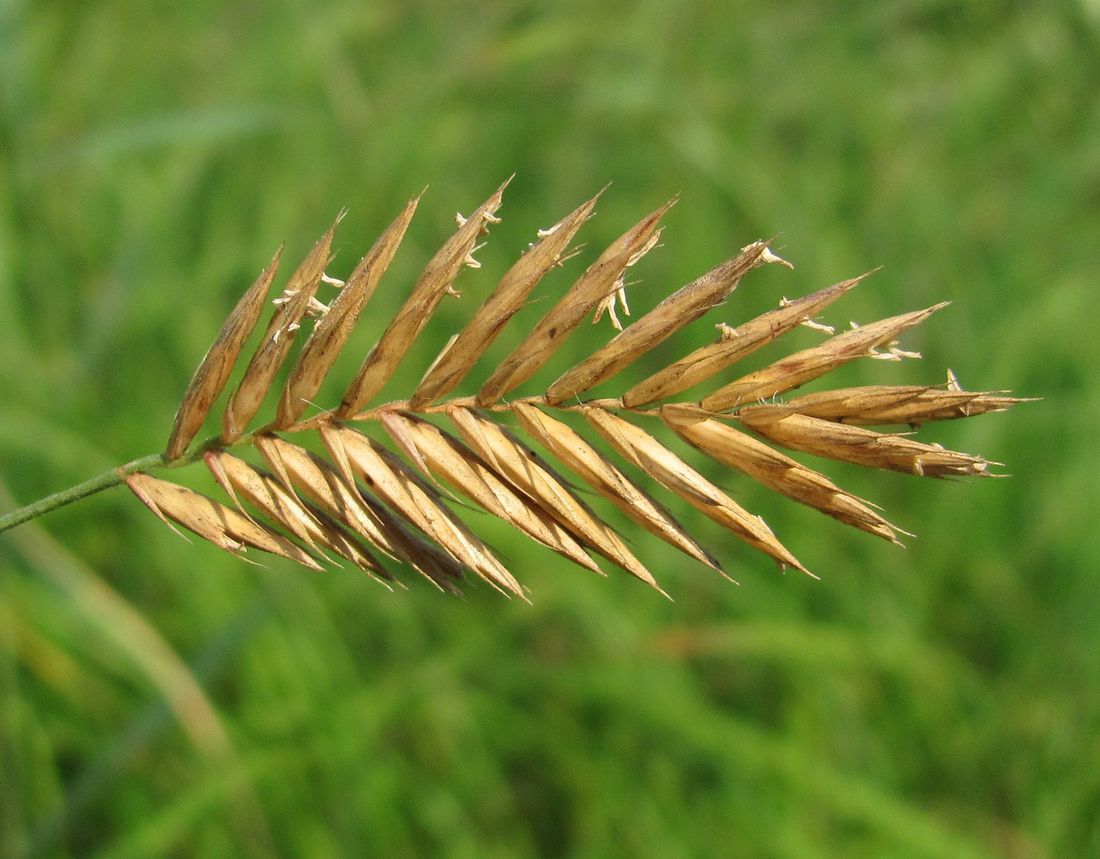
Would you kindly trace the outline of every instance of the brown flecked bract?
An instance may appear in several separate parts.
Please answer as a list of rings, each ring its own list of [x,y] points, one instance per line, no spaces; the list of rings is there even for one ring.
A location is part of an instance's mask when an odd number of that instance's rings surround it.
[[[540,231],[541,239],[512,266],[494,290],[428,373],[409,401],[409,407],[414,410],[430,403],[452,390],[457,386],[515,313],[521,309],[530,293],[549,270],[558,265],[569,243],[592,213],[600,195],[598,193],[548,230]]]
[[[125,479],[129,487],[152,511],[162,518],[170,519],[224,550],[238,555],[248,546],[292,560],[311,569],[323,569],[306,552],[285,537],[264,527],[234,510],[206,496],[181,486],[144,474],[132,474]]]
[[[782,566],[790,566],[808,573],[804,566],[779,541],[761,517],[751,514],[652,436],[633,424],[610,412],[594,408],[584,408],[583,412],[588,421],[621,455],[650,477],[685,500],[702,513],[729,530],[748,544],[772,557]]]
[[[288,428],[299,418],[316,393],[346,342],[362,310],[373,294],[399,247],[420,200],[418,196],[409,201],[402,212],[379,237],[372,248],[360,261],[323,316],[318,320],[297,361],[284,388],[275,424],[276,429]]]
[[[767,262],[785,262],[769,251],[764,241],[757,241],[744,248],[739,255],[713,269],[672,294],[594,353],[565,373],[548,388],[545,399],[549,404],[556,404],[572,398],[606,380],[654,348],[681,328],[725,301],[748,271]]]
[[[325,425],[319,431],[335,462],[346,462],[356,476],[360,477],[374,494],[430,537],[456,560],[472,570],[493,586],[505,592],[523,596],[523,589],[482,540],[478,537],[453,513],[413,482],[402,479],[374,449],[366,437],[345,426]]]
[[[660,219],[674,203],[675,198],[648,215],[610,245],[574,284],[566,294],[541,320],[494,372],[477,394],[477,404],[484,406],[493,403],[531,377],[547,361],[568,335],[601,301],[614,294],[625,271],[652,247],[659,233],[658,224]]]
[[[667,510],[630,480],[570,427],[530,405],[518,403],[515,408],[515,415],[528,434],[589,485],[646,530],[693,558],[719,572],[724,574],[721,565],[689,535]]]
[[[741,432],[707,416],[705,412],[679,406],[664,406],[660,411],[665,423],[690,444],[717,461],[742,471],[762,484],[794,500],[817,509],[843,522],[896,543],[896,529],[865,502],[835,485],[828,478]]]
[[[672,396],[702,382],[775,340],[815,316],[860,283],[868,274],[855,277],[793,301],[785,302],[778,308],[763,314],[733,329],[720,325],[725,332],[717,342],[697,349],[629,389],[622,397],[623,404],[632,408]]]
[[[815,347],[800,351],[726,385],[701,400],[700,405],[705,411],[720,412],[736,406],[770,398],[788,391],[819,377],[852,360],[875,355],[876,348],[893,341],[901,332],[922,322],[933,313],[946,306],[946,302],[932,307],[878,321],[834,336]]]
[[[244,461],[224,451],[210,451],[204,457],[209,468],[228,493],[243,495],[248,502],[268,518],[281,524],[296,537],[316,549],[328,549],[350,561],[358,567],[383,579],[392,580],[392,576],[373,555],[351,538],[330,518],[311,508],[274,478],[255,469]]]
[[[349,561],[391,590],[391,583],[397,583],[396,578],[382,563],[378,558],[355,538],[338,522],[317,509],[309,508],[309,511],[321,527],[321,542],[325,546]],[[268,483],[275,483],[272,479],[268,478]]]
[[[463,578],[462,565],[432,542],[421,538],[408,527],[405,520],[392,513],[388,508],[365,497],[363,503],[377,519],[399,553],[399,557],[419,572],[440,590],[456,594],[462,593],[457,584]]]
[[[259,409],[291,347],[297,330],[316,292],[329,260],[334,231],[344,215],[342,211],[330,228],[318,241],[306,258],[291,277],[282,298],[276,299],[277,305],[265,333],[223,415],[222,440],[228,444],[239,438]]]
[[[921,443],[902,435],[884,433],[798,414],[787,415],[777,420],[747,420],[739,414],[738,418],[751,429],[781,446],[827,458],[855,463],[867,467],[888,469],[921,476],[939,477],[952,476],[988,476],[988,462],[980,457],[947,450],[938,445]]]
[[[344,419],[355,414],[382,389],[446,293],[454,294],[453,285],[463,266],[479,267],[472,255],[479,237],[488,231],[488,225],[496,221],[495,213],[501,206],[503,192],[512,179],[508,179],[467,219],[463,219],[460,228],[426,266],[407,300],[390,323],[368,356],[355,379],[346,392],[336,416]]]
[[[391,557],[399,557],[399,552],[379,527],[378,523],[357,493],[342,480],[336,470],[305,449],[272,435],[264,434],[256,438],[256,447],[288,491],[295,495],[303,494],[326,513],[355,531]]]
[[[317,544],[313,536],[316,525],[311,529],[308,524],[311,518],[301,501],[273,481],[277,491],[273,491],[265,482],[264,476],[247,463],[225,451],[208,451],[202,458],[215,480],[230,497],[243,515],[252,518],[244,508],[240,499],[241,494],[263,515],[279,524],[297,538],[316,550]]]
[[[738,416],[745,417],[770,409],[778,410],[779,414],[795,413],[848,424],[874,425],[907,424],[913,426],[939,421],[957,419],[1004,410],[1026,399],[1005,396],[1002,392],[973,392],[949,389],[942,386],[864,386],[807,394],[779,406],[749,406],[738,411]]]
[[[278,267],[282,251],[281,247],[269,264],[239,301],[224,324],[217,338],[204,357],[194,374],[177,412],[165,453],[165,460],[172,461],[181,457],[203,424],[210,409],[224,388],[244,344],[255,327],[264,306],[266,297]]]
[[[425,473],[441,478],[458,492],[492,514],[511,524],[535,540],[581,566],[598,573],[603,573],[573,536],[554,519],[516,490],[472,452],[451,436],[433,425],[406,415],[390,413],[383,418],[383,425],[395,441]]]
[[[452,580],[461,579],[461,566],[447,555],[414,535],[401,521],[367,499],[353,486],[349,486],[333,467],[304,449],[271,435],[257,437],[257,448],[276,472],[282,471],[289,476],[295,490],[301,490],[328,515],[348,527],[389,556],[407,563],[441,588],[453,590]]]
[[[619,535],[578,498],[548,464],[532,450],[494,422],[469,409],[455,408],[448,412],[449,417],[468,445],[490,466],[538,504],[579,539],[625,570],[664,594],[652,575],[627,547]]]

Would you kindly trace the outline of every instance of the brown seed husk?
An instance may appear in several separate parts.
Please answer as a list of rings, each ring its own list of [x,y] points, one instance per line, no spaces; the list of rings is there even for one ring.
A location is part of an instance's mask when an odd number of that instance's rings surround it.
[[[304,347],[283,391],[275,424],[277,430],[289,427],[299,418],[320,387],[324,379],[346,342],[363,308],[370,299],[398,249],[420,200],[418,196],[408,202],[401,214],[391,223],[361,260],[322,318],[318,321]]]
[[[664,594],[652,575],[630,551],[619,535],[574,494],[550,466],[531,449],[494,422],[469,409],[456,408],[448,410],[448,415],[468,445],[491,467],[539,505],[579,539],[633,575]]]
[[[763,436],[785,447],[836,460],[855,463],[867,467],[893,470],[920,476],[940,477],[951,476],[988,476],[988,462],[980,457],[948,450],[937,444],[925,444],[901,435],[884,433],[793,413],[772,421],[771,416],[757,413],[747,420],[739,414],[738,418],[748,427]]]
[[[772,261],[784,262],[769,251],[764,241],[757,241],[744,248],[739,255],[708,272],[666,298],[651,311],[629,326],[604,346],[565,373],[549,387],[545,398],[548,403],[556,404],[576,396],[613,376],[658,345],[681,328],[724,301],[737,286],[744,275],[756,266]]]
[[[406,479],[378,454],[365,436],[345,426],[329,424],[321,427],[321,435],[335,462],[345,462],[352,472],[363,479],[373,493],[435,541],[456,560],[475,572],[492,586],[505,593],[523,596],[523,589],[512,575],[495,556],[486,544],[453,513],[413,481]]]
[[[342,211],[327,232],[318,241],[307,257],[292,275],[284,293],[284,300],[277,307],[240,383],[226,408],[223,418],[222,440],[229,444],[239,438],[259,409],[291,347],[297,330],[320,283],[325,267],[329,262],[334,230],[344,215]]]
[[[281,246],[271,261],[240,300],[225,322],[217,338],[204,357],[194,374],[177,412],[165,453],[165,459],[170,462],[181,457],[202,426],[210,409],[224,388],[244,344],[255,327],[263,308],[267,294],[278,267],[282,252]]]
[[[442,591],[457,594],[462,593],[455,583],[463,579],[463,567],[449,555],[433,543],[421,538],[410,530],[405,521],[383,505],[364,497],[363,503],[379,521],[400,553],[402,560],[411,566]]]
[[[453,581],[462,578],[461,566],[442,551],[415,536],[400,520],[347,484],[331,466],[304,449],[271,435],[257,436],[256,445],[275,473],[290,480],[289,489],[302,491],[327,514],[348,527],[389,556],[407,563],[442,589],[454,591]]]
[[[452,286],[464,265],[476,264],[472,256],[478,238],[487,231],[488,224],[495,221],[495,213],[501,205],[503,193],[511,178],[498,188],[490,198],[471,215],[426,266],[408,298],[367,357],[355,379],[344,395],[336,417],[347,418],[355,414],[383,388],[434,311],[444,294],[454,291]]]
[[[164,521],[171,520],[183,526],[227,552],[240,555],[249,546],[283,557],[315,570],[323,569],[306,552],[285,537],[206,496],[181,486],[144,474],[130,474],[126,480],[128,486],[142,502]]]
[[[683,552],[724,575],[721,565],[695,540],[691,537],[666,509],[635,484],[567,425],[524,403],[516,403],[515,415],[527,433],[588,484],[646,530]]]
[[[487,511],[521,530],[533,539],[583,567],[602,574],[600,569],[568,531],[524,495],[520,494],[477,456],[453,437],[431,424],[411,416],[389,411],[383,417],[383,425],[395,441],[425,473],[442,479],[460,493]]]
[[[863,500],[833,484],[827,477],[774,450],[753,438],[708,416],[706,412],[682,406],[665,406],[660,409],[661,417],[668,426],[690,444],[717,461],[742,471],[762,484],[798,502],[815,508],[842,522],[897,543],[896,529]]]
[[[591,424],[618,452],[639,469],[753,547],[772,557],[783,566],[790,566],[808,573],[807,569],[779,541],[761,517],[751,514],[652,436],[623,418],[599,408],[584,408],[583,413]]]
[[[260,472],[244,461],[224,451],[210,451],[203,457],[215,478],[234,498],[238,492],[266,517],[279,523],[299,539],[312,547],[328,549],[350,561],[358,567],[382,578],[392,580],[392,576],[371,553],[347,535],[334,521],[308,506],[269,475]]]
[[[332,467],[305,449],[272,435],[265,434],[256,437],[256,447],[277,476],[285,489],[295,495],[302,493],[327,514],[351,528],[385,553],[399,559],[399,554],[368,509],[357,491],[353,491]]]
[[[724,332],[718,342],[699,348],[629,389],[622,397],[623,404],[632,408],[672,396],[702,382],[785,334],[815,316],[862,281],[869,273],[832,286],[783,305],[731,330],[726,326],[719,326]]]
[[[971,392],[936,386],[862,386],[808,394],[781,405],[752,406],[739,409],[738,416],[753,421],[753,415],[767,411],[777,416],[793,413],[849,424],[870,425],[906,424],[914,426],[937,421],[957,419],[1004,410],[1027,399],[1007,396],[1004,392]]]
[[[653,246],[659,233],[658,221],[673,204],[673,200],[648,215],[610,245],[576,282],[559,302],[544,317],[493,373],[477,395],[477,403],[484,406],[495,402],[537,372],[581,321],[602,301],[614,294],[625,271]]]
[[[203,460],[214,479],[230,497],[243,515],[252,518],[244,508],[239,496],[243,495],[261,514],[278,523],[295,537],[316,550],[318,544],[314,537],[316,524],[299,499],[273,481],[274,491],[267,485],[263,475],[246,462],[222,450],[205,452]]]
[[[903,331],[918,324],[940,309],[946,306],[946,302],[926,309],[896,316],[847,331],[830,338],[818,346],[795,353],[726,385],[701,400],[700,405],[705,411],[720,412],[742,404],[771,398],[819,377],[856,358],[874,356],[876,348],[892,341]]]
[[[541,238],[505,275],[471,320],[456,337],[425,377],[409,402],[410,408],[414,410],[425,406],[454,389],[461,381],[515,313],[521,309],[530,293],[549,270],[558,265],[569,243],[592,213],[600,194],[597,194],[548,230],[540,231]]]

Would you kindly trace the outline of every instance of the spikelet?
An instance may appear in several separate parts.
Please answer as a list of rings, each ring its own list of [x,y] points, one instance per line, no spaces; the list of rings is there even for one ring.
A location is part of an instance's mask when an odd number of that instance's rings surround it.
[[[187,451],[224,388],[261,313],[279,262],[278,253],[237,305],[193,377],[172,427],[163,460],[175,466],[202,457],[228,504],[141,472],[128,475],[129,488],[158,516],[236,554],[250,547],[317,569],[349,563],[388,584],[398,581],[391,568],[410,567],[441,589],[454,592],[469,573],[505,594],[527,597],[523,586],[460,512],[470,504],[580,567],[602,574],[599,557],[664,593],[654,576],[630,547],[630,537],[580,497],[579,487],[595,491],[638,527],[727,578],[723,564],[661,499],[677,499],[783,567],[809,572],[763,521],[670,449],[654,432],[679,438],[712,460],[845,524],[897,543],[901,533],[871,504],[776,448],[923,477],[990,476],[993,462],[912,438],[905,428],[1003,410],[1021,401],[1002,392],[965,392],[949,370],[947,384],[849,387],[790,396],[790,392],[855,359],[920,357],[898,345],[898,338],[946,305],[939,304],[835,333],[817,317],[863,282],[867,274],[834,284],[734,326],[721,322],[717,341],[668,362],[614,399],[581,399],[726,300],[759,265],[788,264],[759,239],[676,291],[624,329],[614,308],[626,310],[625,277],[658,242],[671,200],[643,218],[600,253],[495,367],[487,367],[481,388],[448,400],[548,274],[575,254],[569,246],[594,213],[601,191],[538,236],[462,329],[451,338],[405,401],[374,403],[445,295],[451,294],[463,267],[480,267],[473,254],[497,217],[509,179],[466,218],[424,269],[333,410],[306,414],[398,250],[421,198],[411,199],[343,283],[326,274],[339,217],[294,271],[222,416],[222,434]],[[585,318],[607,312],[619,332],[537,394],[504,401],[546,364]],[[732,372],[734,365],[801,325],[832,335],[748,373]],[[282,384],[276,380],[309,316],[318,317]],[[498,419],[506,415],[549,456],[547,460]],[[353,426],[359,422],[378,425],[392,444],[383,444]],[[342,287],[327,308],[316,296],[326,283]],[[256,414],[274,397],[274,420],[256,427]],[[324,457],[290,439],[316,437]],[[264,468],[228,451],[252,448]],[[688,400],[683,392],[706,383],[710,389]]]

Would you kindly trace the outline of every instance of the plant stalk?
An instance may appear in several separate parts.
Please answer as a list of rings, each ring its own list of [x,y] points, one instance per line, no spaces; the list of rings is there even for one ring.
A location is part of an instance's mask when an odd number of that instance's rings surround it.
[[[64,506],[124,482],[129,475],[159,468],[176,468],[188,465],[203,457],[207,451],[251,444],[258,433],[248,433],[227,446],[218,436],[210,437],[179,458],[169,461],[161,453],[148,455],[111,469],[95,477],[67,489],[50,495],[16,510],[0,515],[0,532],[4,531]]]
[[[162,454],[154,454],[140,458],[121,466],[109,470],[95,477],[67,489],[50,495],[16,510],[0,515],[0,532],[41,516],[56,509],[122,483],[131,474],[166,464]]]

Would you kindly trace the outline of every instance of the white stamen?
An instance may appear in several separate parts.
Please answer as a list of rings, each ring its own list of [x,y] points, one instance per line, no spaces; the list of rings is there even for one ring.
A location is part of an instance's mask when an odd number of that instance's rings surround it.
[[[485,246],[485,242],[474,246],[465,256],[464,263],[467,267],[474,269],[478,269],[481,267],[481,263],[473,257],[473,254]]]
[[[738,330],[724,322],[722,323],[717,323],[715,326],[718,331],[720,336],[719,338],[720,342],[727,342],[736,339],[739,335]]]
[[[289,302],[298,294],[299,290],[286,289],[281,296],[272,300],[272,304],[276,306],[280,306]]]
[[[794,266],[788,261],[780,257],[772,252],[769,247],[765,246],[765,247],[760,255],[759,260],[764,263],[777,263],[793,270]]]
[[[317,318],[322,318],[328,311],[330,306],[323,303],[311,296],[308,303],[306,313],[312,317]]]
[[[622,325],[616,313],[615,304],[617,299],[625,315],[629,316],[630,312],[626,298],[625,283],[620,279],[614,292],[602,299],[596,307],[593,319],[593,324],[597,323],[602,317],[604,312],[607,312],[612,325],[617,331],[623,331]]]
[[[871,358],[879,360],[896,361],[900,361],[906,358],[910,358],[917,359],[921,358],[921,353],[902,350],[896,346],[896,341],[886,345],[887,352],[880,352],[875,348],[871,348],[867,354]]]
[[[815,330],[823,332],[830,335],[835,334],[835,328],[832,326],[814,321],[812,318],[807,317],[799,323],[802,326]]]

